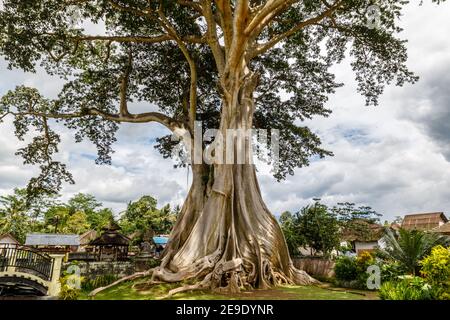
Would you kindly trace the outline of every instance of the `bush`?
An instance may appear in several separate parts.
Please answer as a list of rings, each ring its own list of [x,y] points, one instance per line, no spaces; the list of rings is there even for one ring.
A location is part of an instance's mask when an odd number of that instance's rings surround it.
[[[59,298],[62,300],[77,300],[79,297],[81,292],[81,288],[76,288],[73,284],[69,283],[69,280],[71,276],[70,274],[64,273],[64,276],[59,279],[59,280],[61,284],[61,290],[59,294]],[[82,281],[82,279],[79,280]]]
[[[154,268],[159,266],[161,262],[159,259],[154,259],[152,258],[148,260],[147,264],[149,268],[149,269]]]
[[[367,287],[367,280],[370,275],[367,271],[369,267],[369,266],[377,264],[376,263],[375,259],[370,252],[363,251],[360,255],[356,257],[356,261],[355,261],[357,268],[357,284],[359,288],[363,288],[366,289]]]
[[[402,266],[397,262],[394,262],[390,263],[381,263],[379,264],[381,272],[381,279],[382,283],[390,281],[398,281],[399,277],[403,275],[404,275],[404,270]]]
[[[390,281],[383,283],[379,291],[379,295],[382,300],[431,300],[435,299],[438,293],[436,289],[435,289],[422,278],[418,277],[405,277],[399,281]]]
[[[336,285],[353,288],[362,289],[367,289],[367,280],[370,275],[367,271],[370,265],[376,265],[376,261],[372,254],[368,252],[364,252],[355,258],[353,257],[348,257],[344,256],[337,259],[334,271],[335,271]]]
[[[450,280],[450,248],[445,248],[439,245],[433,248],[431,254],[420,261],[421,268],[421,273],[430,283],[435,284],[447,284]]]
[[[445,248],[439,245],[433,248],[430,255],[426,257],[420,261],[421,268],[421,273],[428,282],[435,288],[438,293],[437,299],[444,300],[450,299],[450,248]]]
[[[344,257],[339,257],[336,262],[334,269],[336,278],[337,280],[348,281],[356,280],[356,279],[358,275],[358,267],[356,263],[356,259],[355,258],[343,256]]]

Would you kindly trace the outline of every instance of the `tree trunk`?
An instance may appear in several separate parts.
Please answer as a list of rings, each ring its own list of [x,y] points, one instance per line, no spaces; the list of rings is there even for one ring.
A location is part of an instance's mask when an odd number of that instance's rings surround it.
[[[176,282],[189,279],[196,279],[199,285],[186,287],[186,289],[207,288],[220,291],[235,292],[243,288],[265,288],[282,283],[293,284],[309,284],[317,282],[304,272],[295,269],[291,261],[286,243],[279,224],[263,202],[254,165],[248,163],[236,164],[193,165],[193,183],[163,255],[161,266],[153,271],[153,280],[160,281]],[[229,87],[225,89],[220,132],[226,137],[226,129],[248,129],[252,128],[253,106],[253,91],[256,85],[256,76],[249,74],[244,81],[237,83],[229,81]]]

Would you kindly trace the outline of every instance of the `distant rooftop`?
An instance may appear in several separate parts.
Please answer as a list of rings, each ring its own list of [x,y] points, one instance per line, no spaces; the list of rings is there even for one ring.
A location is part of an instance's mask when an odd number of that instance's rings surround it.
[[[157,237],[153,237],[153,240],[155,244],[160,245],[167,244],[167,243],[169,239],[168,237],[159,236]]]
[[[80,246],[79,236],[72,234],[47,234],[33,233],[31,234],[27,234],[26,238],[25,245],[36,246]]]
[[[444,224],[431,230],[433,232],[439,233],[447,235],[450,235],[450,222],[448,222]]]
[[[402,224],[402,228],[409,230],[415,229],[420,230],[426,231],[431,229],[436,228],[443,224],[448,222],[447,218],[443,212],[434,212],[430,213],[425,213],[409,214],[404,217]]]

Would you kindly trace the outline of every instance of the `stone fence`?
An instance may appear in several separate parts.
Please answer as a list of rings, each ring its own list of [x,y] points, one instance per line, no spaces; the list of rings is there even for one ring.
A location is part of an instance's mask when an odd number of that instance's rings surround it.
[[[113,274],[120,278],[134,273],[148,269],[148,267],[142,266],[136,261],[125,261],[103,262],[77,261],[76,265],[80,268],[81,276],[91,279],[94,279],[99,276]],[[319,258],[303,257],[301,258],[292,258],[293,262],[296,268],[304,270],[310,275],[319,277],[330,278],[334,276],[334,271],[335,261]],[[62,271],[66,271],[68,267],[74,263],[68,261],[67,263],[63,263]]]
[[[335,273],[334,272],[335,261],[321,258],[303,257],[301,258],[293,258],[292,260],[296,268],[300,269],[305,271],[312,276],[315,276],[325,278],[329,278],[334,277]]]
[[[80,275],[89,279],[94,279],[99,276],[108,275],[114,275],[120,278],[135,273],[136,267],[134,262],[130,261],[99,262],[80,261],[75,263],[80,268]],[[70,262],[68,262],[63,264],[62,271],[66,271],[69,266],[75,264]]]

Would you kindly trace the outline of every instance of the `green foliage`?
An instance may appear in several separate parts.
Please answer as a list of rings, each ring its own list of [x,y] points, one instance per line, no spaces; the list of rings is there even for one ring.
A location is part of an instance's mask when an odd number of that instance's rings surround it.
[[[376,260],[375,259],[372,255],[371,253],[364,251],[356,257],[357,275],[357,279],[358,287],[363,288],[367,288],[367,280],[370,275],[367,271],[369,267],[376,264]]]
[[[65,79],[66,83],[56,99],[46,99],[35,89],[22,86],[6,94],[0,101],[0,119],[9,116],[13,117],[17,136],[20,140],[33,127],[39,135],[26,147],[19,150],[26,163],[40,166],[42,174],[29,183],[29,192],[56,193],[64,181],[74,183],[64,164],[53,159],[60,141],[59,135],[49,127],[48,119],[55,118],[74,131],[76,142],[87,138],[96,146],[98,153],[97,163],[104,164],[110,163],[120,116],[121,79],[127,78],[127,91],[125,95],[130,101],[141,101],[158,106],[160,113],[172,123],[186,123],[190,117],[185,110],[191,78],[189,63],[183,52],[188,52],[198,70],[196,93],[199,97],[196,108],[207,128],[217,128],[220,121],[222,90],[218,84],[223,76],[218,69],[216,48],[225,59],[230,49],[210,45],[216,41],[204,41],[206,34],[204,10],[199,9],[198,4],[165,0],[160,2],[133,0],[119,6],[110,1],[4,0],[0,13],[0,54],[8,63],[8,67],[33,72],[41,64],[48,73]],[[311,156],[323,157],[332,154],[322,148],[320,138],[306,126],[300,126],[297,122],[317,116],[328,116],[330,111],[326,106],[329,97],[341,84],[336,81],[332,67],[349,55],[357,84],[368,105],[376,105],[386,85],[393,83],[400,86],[418,80],[406,67],[407,55],[405,43],[399,36],[401,29],[398,24],[403,8],[409,1],[380,0],[376,2],[382,11],[383,21],[377,29],[367,26],[367,1],[347,0],[334,7],[326,1],[306,1],[299,7],[295,2],[282,6],[276,17],[260,28],[251,28],[256,32],[249,37],[261,45],[279,39],[278,44],[256,53],[253,45],[243,46],[249,69],[260,75],[255,94],[255,111],[253,122],[254,127],[281,129],[280,165],[274,174],[277,179],[283,179],[297,168],[308,165]],[[108,36],[92,36],[81,26],[100,23],[106,27]],[[222,23],[214,27],[219,29],[233,23],[232,18],[227,22],[216,2],[211,2],[211,9]],[[166,158],[173,147],[167,136],[158,140],[158,149]],[[168,20],[171,24],[170,29],[177,34],[177,43],[162,27]],[[322,19],[330,6],[334,8],[333,19]],[[318,18],[319,22],[297,28],[313,17]],[[250,2],[255,10],[264,8]],[[161,41],[148,41],[163,36]],[[255,11],[252,18],[260,16]]]
[[[45,197],[34,198],[31,202],[27,197],[27,191],[24,189],[15,189],[13,195],[0,196],[0,234],[9,233],[13,235],[18,241],[23,243],[25,240],[26,233],[37,231],[41,228],[41,223],[40,219],[46,207],[53,203],[53,198]]]
[[[150,196],[144,196],[137,201],[129,203],[127,209],[123,214],[120,220],[120,224],[123,231],[127,234],[131,234],[135,232],[139,232],[139,237],[133,240],[139,242],[146,233],[150,231],[160,234],[169,234],[176,220],[177,216],[174,212],[171,211],[169,206],[167,205],[160,209],[157,208],[157,200]]]
[[[430,283],[437,284],[443,284],[445,283],[450,284],[450,248],[444,248],[441,244],[432,249],[431,254],[425,257],[424,259],[420,261],[421,269],[421,273]]]
[[[334,249],[338,248],[340,243],[339,235],[340,235],[338,222],[335,216],[329,212],[327,207],[317,201],[314,205],[305,207],[294,215],[289,212],[284,212],[280,217],[280,223],[286,239],[288,247],[292,255],[298,254],[298,248],[302,246],[311,248],[315,252],[319,252],[326,256]]]
[[[77,300],[80,296],[81,292],[81,288],[76,288],[75,286],[71,285],[70,280],[73,275],[69,274],[66,273],[68,272],[64,272],[62,277],[59,279],[61,286],[61,290],[59,294],[59,298],[62,300]],[[81,277],[80,282],[82,283],[83,279]]]
[[[354,237],[361,240],[369,240],[373,238],[374,234],[374,230],[369,227],[373,224],[379,223],[379,218],[382,216],[374,210],[369,206],[362,206],[356,207],[354,203],[346,202],[342,203],[339,203],[329,210],[335,214],[342,228],[342,231],[347,234],[350,234]]]
[[[334,270],[335,272],[335,276],[337,280],[350,281],[356,280],[358,276],[358,267],[356,263],[356,259],[352,257],[342,256],[337,259],[336,262]]]
[[[94,196],[80,193],[69,199],[68,204],[59,203],[48,208],[44,215],[44,232],[68,233],[81,234],[91,229],[93,229],[99,232],[104,227],[110,224],[114,219],[112,211],[110,209],[102,208],[102,204],[96,200]]]
[[[299,233],[298,226],[298,222],[297,217],[288,211],[281,213],[279,221],[291,256],[295,256],[299,254],[298,248],[303,245],[304,245],[305,241],[303,236]]]
[[[302,209],[298,215],[298,232],[303,236],[305,244],[317,252],[322,252],[325,256],[329,255],[331,251],[340,246],[339,231],[339,225],[335,216],[329,212],[327,206],[317,202],[312,206],[308,206]]]
[[[377,263],[374,257],[368,252],[364,252],[356,257],[352,257],[342,256],[337,259],[334,270],[337,284],[345,287],[349,287],[363,289],[367,289],[367,280],[370,275],[367,273],[368,267],[376,264]]]
[[[449,244],[449,238],[435,233],[427,233],[417,230],[410,230],[400,229],[397,237],[392,231],[388,231],[386,235],[383,239],[385,243],[385,249],[379,249],[378,254],[381,258],[389,262],[397,262],[403,269],[403,271],[414,275],[418,274],[420,268],[419,261],[431,252],[432,248],[440,244],[444,245]]]
[[[397,262],[392,262],[388,263],[377,263],[380,267],[381,273],[381,281],[382,283],[390,281],[396,281],[398,280],[400,276],[404,275],[404,270],[402,266]]]
[[[423,279],[419,277],[407,277],[399,281],[392,281],[384,282],[381,286],[379,293],[380,298],[383,300],[432,300],[436,298],[436,289],[435,289]]]
[[[96,200],[94,196],[87,194],[80,193],[68,200],[68,207],[71,212],[83,212],[86,216],[87,223],[89,224],[90,229],[93,229],[99,232],[105,227],[111,223],[114,219],[111,209],[102,208],[102,204]]]
[[[149,269],[157,267],[161,264],[161,260],[157,259],[153,259],[153,258],[148,260],[147,265]]]
[[[82,282],[81,287],[83,291],[91,291],[97,288],[103,287],[108,285],[111,284],[119,279],[120,278],[116,275],[112,274],[104,274],[106,275],[101,275],[96,277],[93,279],[88,278],[84,278]]]
[[[430,255],[426,257],[420,261],[421,269],[421,274],[425,277],[426,281],[433,285],[433,287],[439,290],[437,295],[437,299],[444,300],[450,300],[450,248],[445,248],[439,245],[433,248]]]
[[[26,233],[35,232],[81,234],[91,229],[99,232],[106,226],[115,221],[111,209],[103,208],[101,203],[96,200],[94,196],[80,193],[69,199],[67,203],[58,202],[55,197],[36,197],[30,200],[27,196],[27,189],[15,189],[14,194],[0,197],[0,234],[10,233],[21,242],[25,242]],[[158,210],[156,200],[150,196],[144,196],[140,200],[130,203],[121,220],[121,224],[125,232],[130,234],[137,231],[143,236],[148,229],[161,234],[170,233],[181,208],[177,207],[173,210],[167,205]]]

